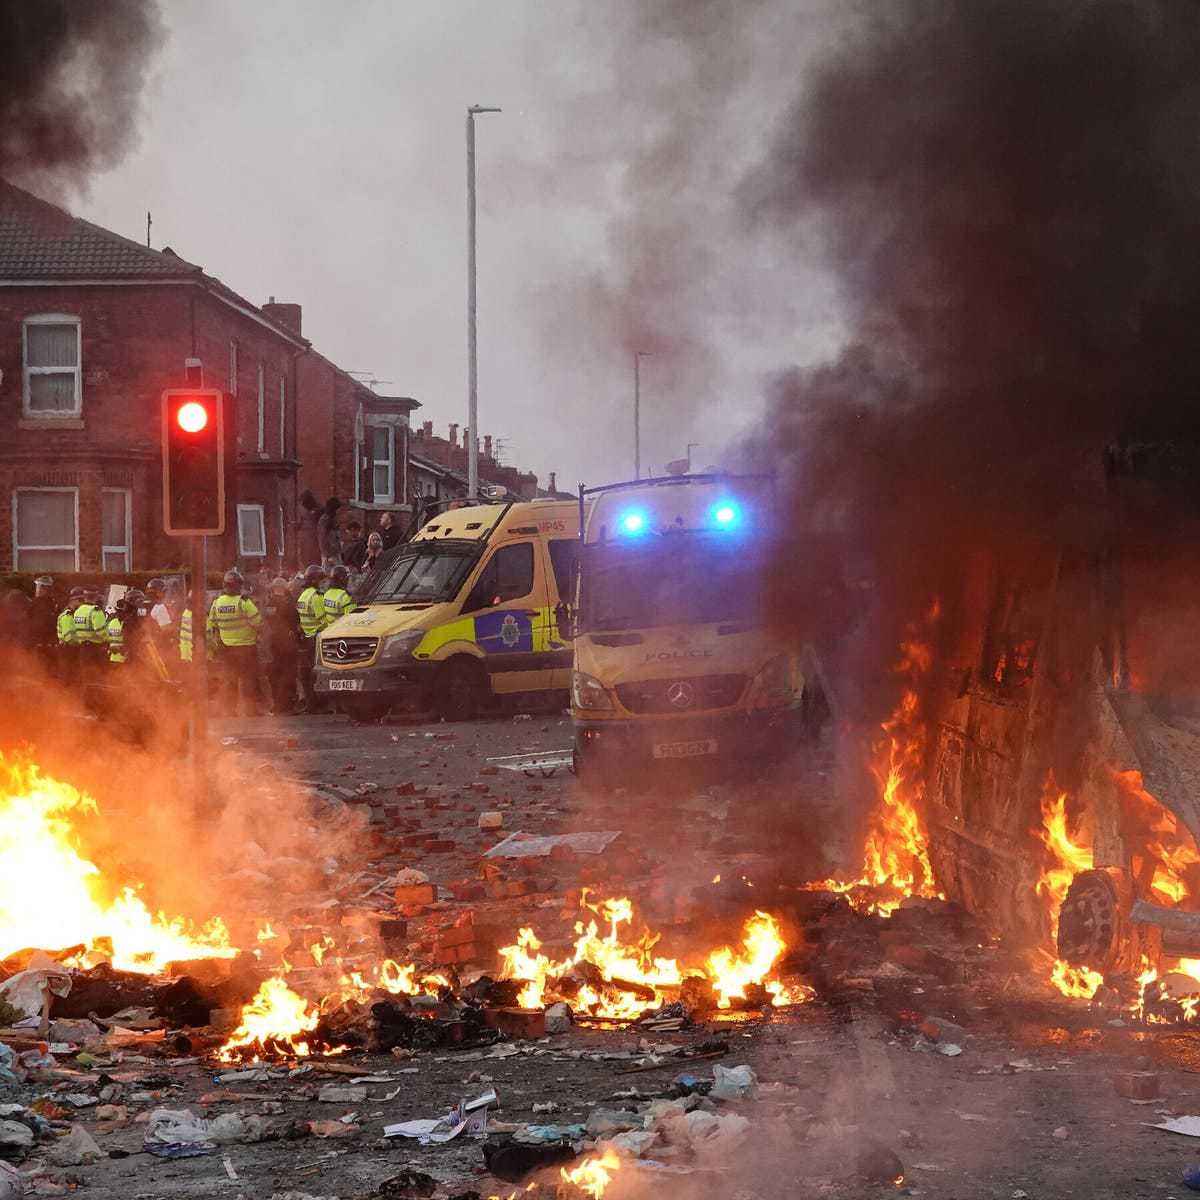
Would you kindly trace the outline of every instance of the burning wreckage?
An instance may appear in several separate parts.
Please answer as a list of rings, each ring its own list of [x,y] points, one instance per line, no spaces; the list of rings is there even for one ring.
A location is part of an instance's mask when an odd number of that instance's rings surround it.
[[[368,930],[321,923],[320,911],[265,914],[236,939],[219,917],[200,927],[151,911],[132,880],[115,887],[80,849],[76,829],[96,803],[16,754],[0,763],[0,1082],[41,1090],[31,1107],[16,1106],[12,1147],[0,1136],[0,1156],[20,1161],[45,1143],[50,1163],[88,1161],[61,1147],[82,1072],[96,1071],[98,1108],[113,1109],[109,1071],[121,1062],[195,1063],[222,1082],[332,1075],[321,1096],[364,1099],[366,1084],[392,1081],[368,1056],[495,1055],[575,1029],[640,1037],[630,1072],[712,1062],[712,1079],[684,1072],[656,1110],[580,1125],[488,1126],[489,1093],[440,1119],[388,1127],[388,1135],[437,1143],[463,1131],[489,1135],[484,1157],[492,1176],[516,1184],[543,1166],[559,1188],[599,1197],[619,1166],[659,1145],[698,1147],[709,1137],[733,1136],[742,1117],[700,1100],[744,1100],[754,1088],[753,1072],[717,1062],[732,1051],[721,1024],[813,1004],[837,1006],[897,994],[896,1012],[907,1007],[916,975],[960,985],[983,978],[990,963],[1021,964],[1026,991],[1138,1025],[1191,1023],[1200,999],[1200,856],[1194,839],[1200,820],[1189,786],[1200,763],[1200,735],[1181,714],[1186,696],[1164,674],[1154,634],[1178,626],[1178,613],[1115,555],[1080,563],[1051,553],[1018,573],[981,559],[963,579],[972,604],[945,591],[901,645],[894,680],[900,699],[867,753],[874,794],[859,868],[822,880],[787,879],[731,890],[714,877],[705,925],[710,934],[723,908],[738,931],[690,952],[702,930],[640,931],[633,898],[574,892],[569,933],[528,923],[486,938],[466,913],[438,935],[456,953],[423,963],[409,953],[403,914],[419,911],[436,890],[403,871],[393,879],[398,917]],[[162,1156],[208,1153],[222,1139],[218,1125],[166,1107],[149,1113],[145,1147]],[[342,1135],[331,1122],[254,1121],[238,1139]],[[954,1026],[928,1016],[914,1025],[932,1042],[953,1041]],[[951,627],[944,610],[981,614]],[[1111,486],[1130,485],[1114,459]]]

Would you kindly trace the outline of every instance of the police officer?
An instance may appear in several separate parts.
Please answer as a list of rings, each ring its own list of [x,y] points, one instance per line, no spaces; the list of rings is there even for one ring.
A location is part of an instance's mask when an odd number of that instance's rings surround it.
[[[74,641],[78,647],[80,658],[80,682],[84,685],[96,679],[106,659],[108,618],[99,600],[98,593],[89,589],[73,613]]]
[[[263,619],[253,600],[243,595],[245,581],[238,570],[231,570],[224,576],[222,593],[212,602],[207,619],[207,636],[217,655],[229,690],[230,708],[239,709],[238,693],[240,688],[241,697],[240,706],[244,715],[254,715],[257,691],[257,649],[258,631]]]
[[[330,585],[323,594],[324,625],[329,625],[355,608],[355,602],[347,589],[350,575],[349,567],[337,564],[330,572]]]
[[[71,590],[67,601],[57,618],[57,635],[60,678],[69,683],[78,683],[80,673],[78,644],[75,637],[74,612],[83,602],[85,594],[81,587],[76,587]]]
[[[326,577],[325,570],[319,564],[312,564],[306,570],[304,576],[304,587],[296,600],[296,610],[302,635],[304,640],[301,650],[299,672],[304,711],[316,711],[317,706],[313,683],[316,637],[325,624],[325,613],[321,585]]]
[[[123,596],[116,602],[114,615],[109,619],[106,633],[108,658],[110,665],[119,666],[126,662],[124,651],[123,628],[123,619],[128,609],[128,600]]]

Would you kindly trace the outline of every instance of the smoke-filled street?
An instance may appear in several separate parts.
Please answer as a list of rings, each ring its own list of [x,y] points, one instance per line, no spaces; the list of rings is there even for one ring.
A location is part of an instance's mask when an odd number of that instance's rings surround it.
[[[1180,0],[639,0],[635,3],[329,0],[0,0],[0,1198],[303,1200],[762,1200],[1163,1198],[1200,1190],[1200,267],[1200,8]]]

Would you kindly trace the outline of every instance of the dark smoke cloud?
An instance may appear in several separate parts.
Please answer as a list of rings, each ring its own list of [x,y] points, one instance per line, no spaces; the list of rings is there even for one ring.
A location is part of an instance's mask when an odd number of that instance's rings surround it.
[[[749,458],[782,466],[799,570],[777,588],[778,611],[801,623],[813,617],[814,581],[846,564],[870,577],[879,608],[898,623],[913,619],[943,582],[959,583],[977,550],[1017,559],[1043,544],[1097,552],[1107,539],[1102,462],[1106,445],[1136,432],[1195,434],[1200,390],[1200,153],[1200,7],[1179,1],[891,0],[863,7],[856,31],[824,57],[777,128],[767,158],[744,180],[738,196],[750,229],[774,238],[783,255],[817,230],[846,314],[849,336],[838,358],[814,369],[783,371],[770,385],[772,415]]]
[[[164,36],[159,11],[154,0],[0,0],[0,178],[53,186],[82,185],[92,172],[114,165],[129,148],[134,134],[145,67]]]

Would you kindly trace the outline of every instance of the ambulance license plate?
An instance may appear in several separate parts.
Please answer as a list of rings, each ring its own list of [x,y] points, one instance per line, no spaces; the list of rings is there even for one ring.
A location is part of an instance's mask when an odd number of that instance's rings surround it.
[[[330,681],[329,686],[331,691],[354,691],[361,690],[363,681],[359,679],[334,679]]]
[[[675,759],[686,758],[716,754],[718,746],[715,738],[698,740],[662,743],[653,744],[653,758],[658,759]]]

